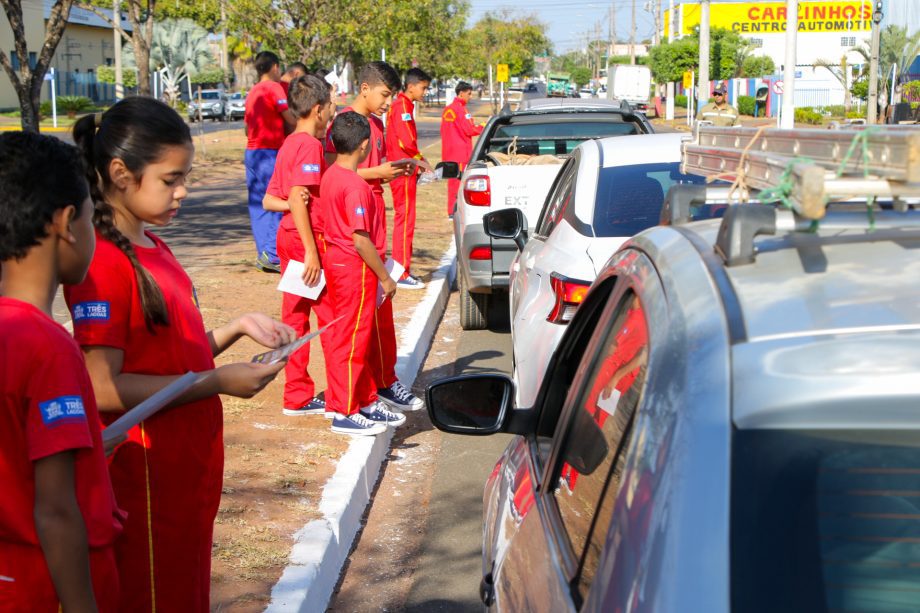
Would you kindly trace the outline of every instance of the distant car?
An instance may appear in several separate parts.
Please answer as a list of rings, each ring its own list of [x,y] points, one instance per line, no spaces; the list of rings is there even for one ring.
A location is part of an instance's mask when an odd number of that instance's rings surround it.
[[[519,406],[532,406],[549,361],[558,342],[591,284],[616,250],[633,235],[658,224],[665,195],[672,185],[683,183],[704,184],[703,177],[680,174],[681,143],[687,136],[678,133],[625,136],[590,141],[579,145],[560,171],[549,193],[533,232],[511,265],[509,274],[510,296],[509,304],[513,352],[513,374]],[[490,231],[490,217],[504,216],[503,230],[514,223],[515,210],[505,209],[488,214],[484,220],[486,232]],[[529,222],[523,219],[519,229],[526,234]]]
[[[225,120],[230,121],[244,118],[245,110],[246,95],[239,92],[228,95],[226,102],[224,116]]]
[[[513,406],[513,384],[504,375],[474,374],[433,382],[426,402],[433,425],[444,431],[468,435],[515,434],[488,478],[484,489],[481,599],[491,613],[658,612],[750,613],[856,611],[918,611],[920,576],[920,289],[920,211],[876,211],[870,223],[864,211],[829,211],[818,225],[796,217],[782,205],[750,204],[729,206],[724,219],[654,227],[629,240],[605,265],[553,354],[534,406]]]
[[[226,95],[220,90],[214,89],[212,90],[202,90],[200,95],[201,105],[201,119],[207,119],[224,120],[225,116],[225,111]],[[189,121],[195,121],[199,118],[198,105],[199,97],[197,93],[187,107]]]
[[[593,90],[589,87],[584,87],[579,90],[579,98],[594,98],[595,94]]]

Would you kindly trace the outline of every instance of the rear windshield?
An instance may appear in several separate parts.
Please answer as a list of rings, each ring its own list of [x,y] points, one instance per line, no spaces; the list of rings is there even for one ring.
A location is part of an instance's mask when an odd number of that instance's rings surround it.
[[[665,194],[672,185],[682,183],[702,184],[706,181],[704,177],[680,174],[679,162],[667,163],[643,164],[602,168],[599,175],[593,224],[596,237],[628,237],[648,228],[658,225]]]
[[[733,611],[751,612],[814,612],[837,611],[907,612],[920,610],[920,431],[809,431],[758,430],[736,432],[733,443],[731,529],[731,588]]]
[[[201,98],[204,99],[211,100],[215,99],[219,99],[220,95],[219,92],[202,92],[201,94]]]
[[[507,154],[510,146],[515,145],[517,154],[542,155],[568,155],[580,144],[586,140],[615,136],[640,134],[645,132],[638,123],[625,122],[617,116],[618,121],[570,121],[554,123],[527,123],[503,125],[498,127],[490,139],[488,150],[482,153],[501,152]]]

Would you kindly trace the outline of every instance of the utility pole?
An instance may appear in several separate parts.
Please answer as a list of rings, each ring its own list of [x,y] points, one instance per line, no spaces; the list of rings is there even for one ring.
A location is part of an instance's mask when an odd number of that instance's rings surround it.
[[[225,0],[220,0],[221,24],[222,33],[221,34],[222,41],[221,46],[221,62],[224,73],[223,77],[223,81],[226,87],[229,87],[229,72],[230,68],[229,64],[228,43],[227,39],[226,6]]]
[[[674,119],[674,106],[675,86],[673,81],[669,81],[666,86],[666,119],[670,121]],[[669,0],[669,25],[667,35],[667,39],[668,43],[673,42],[674,38],[675,24],[676,18],[675,11],[674,0]]]
[[[122,53],[120,25],[121,21],[120,16],[120,0],[114,0],[113,5],[113,14],[112,16],[114,25],[113,29],[114,43],[113,51],[114,55],[115,85],[115,97],[116,101],[124,99],[124,86],[121,51]]]
[[[697,89],[698,93],[697,100],[697,106],[707,103],[709,98],[710,49],[710,0],[701,0],[700,40],[699,49],[699,75]],[[691,109],[688,105],[688,113],[696,114],[696,109]]]
[[[798,0],[786,0],[786,7],[787,19],[784,73],[784,89],[782,97],[782,103],[780,121],[780,127],[784,129],[792,129],[794,125],[794,104],[796,57],[796,47],[798,20],[797,16]]]
[[[630,57],[632,66],[636,64],[636,52],[635,48],[636,42],[636,0],[632,0],[631,7],[631,13],[632,11],[631,20],[630,47]]]
[[[880,25],[882,18],[882,0],[877,0],[872,18],[872,25],[870,51],[870,62],[867,123],[871,125],[876,123],[878,119],[878,71],[880,48]]]
[[[610,50],[607,56],[611,56],[615,55],[617,40],[616,17],[616,10],[615,5],[611,4],[610,9],[610,25],[609,23],[610,30]]]
[[[593,77],[596,79],[599,78],[600,64],[600,48],[599,44],[601,35],[600,32],[601,24],[599,20],[595,24],[595,37],[593,42],[594,52],[594,58],[595,64]]]

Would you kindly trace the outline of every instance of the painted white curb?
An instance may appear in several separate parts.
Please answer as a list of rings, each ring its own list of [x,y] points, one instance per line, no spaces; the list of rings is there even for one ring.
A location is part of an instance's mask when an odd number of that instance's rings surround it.
[[[289,562],[277,584],[273,587],[267,613],[309,613],[325,611],[357,533],[361,526],[361,520],[379,475],[380,468],[389,450],[393,429],[388,429],[387,433],[374,437],[356,437],[352,439],[333,476],[325,485],[319,507],[324,519],[311,521],[295,534],[295,543],[292,549]],[[396,369],[397,376],[407,387],[411,387],[427,354],[431,341],[448,303],[451,285],[456,274],[456,251],[453,242],[441,259],[439,268],[427,285],[425,299],[415,308],[412,318],[401,332]]]

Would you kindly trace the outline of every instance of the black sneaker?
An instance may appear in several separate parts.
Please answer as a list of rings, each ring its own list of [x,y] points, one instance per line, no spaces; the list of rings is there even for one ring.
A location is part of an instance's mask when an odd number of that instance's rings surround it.
[[[256,261],[256,268],[263,272],[280,273],[281,271],[280,263],[273,263],[266,252],[262,252],[258,257]]]
[[[291,416],[300,415],[323,415],[326,411],[326,404],[324,400],[318,397],[314,397],[308,404],[298,408],[283,408],[283,414]]]
[[[372,421],[363,416],[360,412],[348,416],[337,414],[334,418],[331,427],[331,432],[355,436],[373,436],[387,431],[387,427],[385,424]]]
[[[373,422],[380,423],[390,426],[396,427],[402,425],[406,420],[406,416],[401,413],[388,410],[383,402],[378,400],[366,407],[361,408],[360,413],[365,417]]]

